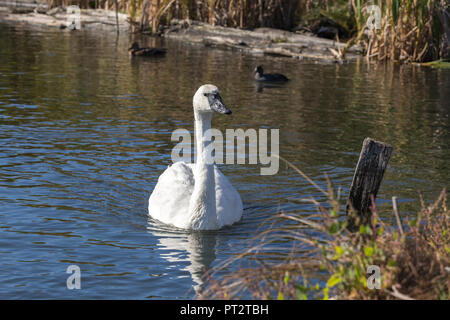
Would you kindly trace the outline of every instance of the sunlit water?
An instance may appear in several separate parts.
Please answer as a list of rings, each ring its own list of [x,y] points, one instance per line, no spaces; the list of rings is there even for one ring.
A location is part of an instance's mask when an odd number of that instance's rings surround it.
[[[233,115],[214,117],[215,128],[280,128],[280,154],[295,164],[322,186],[326,186],[325,171],[346,196],[363,139],[368,136],[394,145],[394,151],[377,200],[379,207],[387,207],[393,194],[399,197],[401,214],[406,215],[419,207],[418,192],[422,191],[426,199],[434,199],[450,179],[449,143],[450,72],[407,66],[368,65],[360,62],[345,65],[323,64],[272,57],[259,57],[183,43],[146,38],[138,39],[143,44],[165,46],[168,50],[167,57],[159,59],[129,59],[126,50],[130,40],[125,36],[79,32],[41,31],[0,26],[0,298],[138,298],[193,298],[201,288],[205,271],[244,251],[262,222],[280,211],[295,211],[302,216],[315,212],[313,205],[293,203],[292,198],[314,197],[323,201],[323,196],[283,163],[275,176],[261,176],[259,165],[220,165],[241,195],[245,208],[242,222],[216,232],[192,233],[178,231],[149,219],[147,210],[148,200],[160,174],[171,162],[170,154],[175,143],[170,140],[172,131],[178,128],[193,130],[192,95],[201,84],[212,83],[218,86]],[[251,72],[256,64],[263,64],[267,71],[282,72],[293,80],[283,86],[260,88],[252,81]],[[68,290],[66,268],[77,264],[81,269],[81,290]],[[232,271],[238,266],[231,264],[222,274]]]

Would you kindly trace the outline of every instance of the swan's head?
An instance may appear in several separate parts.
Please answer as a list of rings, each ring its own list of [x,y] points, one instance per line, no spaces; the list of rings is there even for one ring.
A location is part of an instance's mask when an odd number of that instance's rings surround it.
[[[258,65],[254,70],[254,74],[258,74],[262,75],[263,73],[263,67],[260,65]]]
[[[201,86],[197,91],[194,96],[193,101],[194,110],[201,113],[206,112],[211,112],[215,111],[222,114],[231,114],[232,112],[227,108],[223,102],[218,89],[215,85],[207,84]]]

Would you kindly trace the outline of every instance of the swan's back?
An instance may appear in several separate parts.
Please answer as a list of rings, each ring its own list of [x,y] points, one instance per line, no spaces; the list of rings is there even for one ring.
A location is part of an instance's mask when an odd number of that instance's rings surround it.
[[[177,162],[167,168],[159,178],[157,184],[150,197],[148,210],[151,217],[162,222],[176,226],[176,227],[185,229],[190,227],[189,205],[195,182],[194,173],[195,164],[182,162]],[[216,204],[216,211],[218,219],[218,228],[228,225],[230,225],[240,220],[243,210],[242,201],[239,194],[231,184],[227,177],[222,174],[215,164],[214,167],[215,186]]]

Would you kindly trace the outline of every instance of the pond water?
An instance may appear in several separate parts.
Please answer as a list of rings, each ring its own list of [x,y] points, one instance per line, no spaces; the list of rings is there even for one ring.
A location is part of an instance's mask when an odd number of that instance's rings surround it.
[[[0,26],[0,298],[121,299],[162,299],[193,298],[201,288],[205,271],[244,251],[263,221],[280,211],[295,211],[302,216],[317,212],[312,205],[295,203],[291,198],[312,197],[323,201],[323,196],[296,173],[281,163],[279,172],[272,176],[260,175],[260,165],[220,165],[221,169],[240,193],[244,204],[244,216],[239,223],[215,232],[188,233],[149,220],[147,209],[148,199],[160,175],[171,162],[171,132],[179,127],[193,131],[192,96],[201,84],[212,83],[218,86],[225,102],[234,113],[230,116],[216,116],[212,125],[221,130],[228,128],[276,128],[280,130],[280,154],[300,168],[321,186],[326,187],[325,173],[347,194],[363,140],[367,136],[392,144],[394,150],[377,199],[378,206],[388,208],[392,195],[399,197],[402,216],[419,209],[419,190],[429,200],[435,199],[450,179],[450,121],[450,72],[409,66],[369,65],[361,61],[343,65],[325,64],[274,57],[253,56],[180,42],[149,38],[136,38],[143,45],[158,45],[168,48],[167,56],[160,59],[129,59],[126,49],[131,40],[125,35],[51,31]],[[282,86],[260,88],[252,80],[251,71],[259,63],[267,70],[284,73],[293,80]],[[66,283],[70,264],[81,267],[81,290],[67,290]],[[232,272],[236,265],[231,265],[222,272]]]

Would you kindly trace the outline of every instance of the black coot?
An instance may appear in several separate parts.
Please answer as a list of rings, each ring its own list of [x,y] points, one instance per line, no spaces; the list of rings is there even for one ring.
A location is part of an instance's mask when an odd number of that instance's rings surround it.
[[[263,67],[260,65],[255,68],[254,73],[254,78],[256,81],[275,82],[284,82],[289,80],[287,77],[283,75],[278,73],[270,74],[264,74],[264,72]]]

